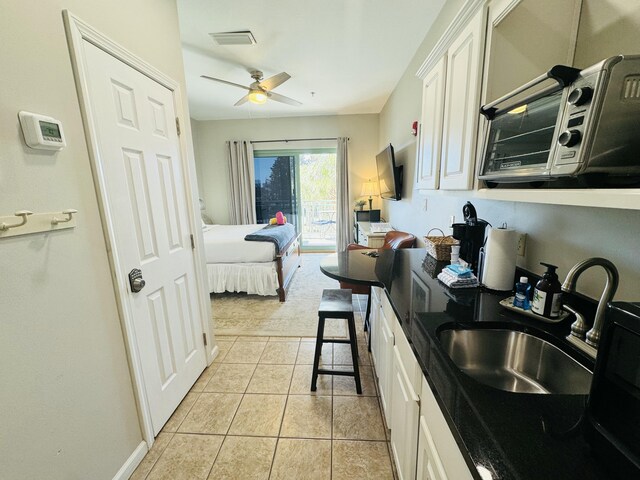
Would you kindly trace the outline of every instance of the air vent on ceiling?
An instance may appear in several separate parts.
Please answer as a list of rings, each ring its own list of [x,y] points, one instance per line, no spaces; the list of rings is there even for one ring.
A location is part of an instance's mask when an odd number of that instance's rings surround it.
[[[209,33],[215,42],[219,45],[252,45],[257,43],[255,38],[251,31],[245,31],[223,32],[213,33]]]

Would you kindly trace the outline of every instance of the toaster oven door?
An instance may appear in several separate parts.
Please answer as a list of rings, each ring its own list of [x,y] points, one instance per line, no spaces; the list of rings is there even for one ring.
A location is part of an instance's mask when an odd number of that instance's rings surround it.
[[[489,121],[486,144],[479,179],[500,182],[524,182],[548,179],[550,171],[550,166],[556,146],[557,127],[564,102],[565,89],[553,92],[529,102],[524,102],[508,111],[503,111]]]

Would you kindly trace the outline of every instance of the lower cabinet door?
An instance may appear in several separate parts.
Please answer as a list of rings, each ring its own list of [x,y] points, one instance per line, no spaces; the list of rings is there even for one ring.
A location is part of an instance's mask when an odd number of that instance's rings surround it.
[[[427,381],[423,376],[420,396],[421,400],[420,423],[418,458],[418,473],[416,479],[421,480],[472,480],[473,476],[459,448],[430,387]]]
[[[436,450],[432,436],[424,416],[420,416],[418,446],[417,471],[416,480],[448,480],[444,468]]]
[[[381,307],[378,312],[379,328],[378,330],[380,339],[379,346],[379,367],[376,367],[378,372],[380,400],[388,427],[391,428],[391,418],[392,414],[391,409],[392,400],[391,396],[392,386],[391,381],[393,358],[394,340],[394,336],[383,309]]]
[[[380,315],[380,305],[379,294],[376,290],[377,287],[372,287],[371,296],[370,326],[371,348],[372,359],[376,374],[378,373],[380,361],[380,322],[381,324]]]
[[[394,347],[394,351],[392,367],[392,382],[391,387],[392,391],[391,408],[391,446],[398,473],[399,480],[414,480],[416,473],[418,430],[420,400],[413,387],[408,377],[397,347]]]

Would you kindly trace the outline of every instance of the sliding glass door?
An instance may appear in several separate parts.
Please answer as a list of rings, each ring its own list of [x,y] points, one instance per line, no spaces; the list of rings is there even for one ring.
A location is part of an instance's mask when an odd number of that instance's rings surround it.
[[[256,153],[254,157],[255,177],[256,217],[258,223],[266,224],[280,210],[287,218],[288,222],[293,224],[298,229],[299,225],[298,212],[299,206],[297,191],[297,168],[295,155],[267,155],[263,156]]]
[[[302,234],[302,248],[306,251],[335,251],[336,237],[336,149],[309,149],[307,150],[265,151],[254,151],[256,179],[256,210],[258,223],[266,223],[280,210],[287,216],[288,221],[296,226],[296,230]]]

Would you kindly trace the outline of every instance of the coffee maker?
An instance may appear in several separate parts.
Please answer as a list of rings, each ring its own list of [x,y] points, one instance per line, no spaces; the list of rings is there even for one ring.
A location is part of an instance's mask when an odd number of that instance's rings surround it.
[[[468,201],[463,207],[464,223],[455,223],[452,225],[453,231],[453,237],[460,241],[460,258],[467,262],[475,274],[478,274],[478,262],[480,250],[485,241],[485,232],[488,222],[477,218],[477,214],[473,205]]]

